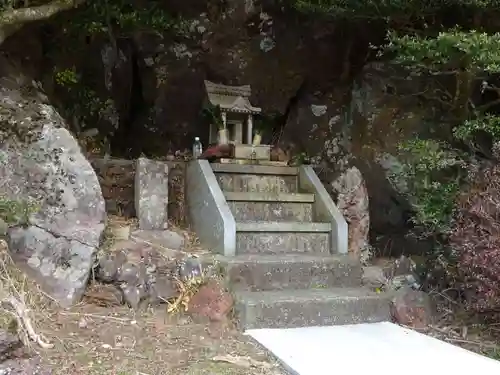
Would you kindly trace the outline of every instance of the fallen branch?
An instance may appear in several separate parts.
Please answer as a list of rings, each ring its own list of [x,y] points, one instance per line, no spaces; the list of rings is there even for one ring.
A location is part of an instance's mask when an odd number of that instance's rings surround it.
[[[43,5],[24,8],[10,9],[0,13],[0,45],[10,36],[19,30],[24,25],[31,22],[45,20],[61,12],[75,8],[85,2],[87,0],[55,0]]]
[[[60,315],[67,316],[80,316],[84,317],[100,319],[107,320],[111,320],[123,323],[130,323],[134,321],[130,319],[129,319],[110,316],[106,316],[93,314],[89,313],[66,312],[59,312]]]
[[[46,342],[42,335],[37,334],[34,328],[28,315],[28,310],[23,302],[13,296],[8,296],[1,301],[2,304],[9,304],[14,310],[16,312],[11,314],[17,319],[19,327],[22,327],[26,331],[28,338],[44,349],[50,349],[54,347],[54,345],[50,343]]]

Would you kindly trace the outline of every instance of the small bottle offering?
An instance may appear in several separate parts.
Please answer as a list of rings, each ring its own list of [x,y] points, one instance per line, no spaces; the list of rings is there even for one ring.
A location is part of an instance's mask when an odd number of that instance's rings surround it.
[[[193,148],[192,150],[193,154],[193,158],[196,159],[203,153],[202,143],[200,141],[199,137],[195,137],[195,140],[193,144]]]

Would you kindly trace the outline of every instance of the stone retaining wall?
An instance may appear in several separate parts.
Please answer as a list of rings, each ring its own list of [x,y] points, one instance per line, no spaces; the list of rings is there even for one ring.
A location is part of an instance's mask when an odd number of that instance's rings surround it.
[[[91,163],[98,175],[106,205],[107,213],[110,214],[128,217],[136,217],[134,203],[134,184],[136,160],[117,159],[111,158],[106,160],[95,158],[90,160]],[[184,197],[185,171],[186,163],[182,161],[166,161],[169,167],[169,193],[168,214],[171,221],[178,225],[185,225],[185,201]]]

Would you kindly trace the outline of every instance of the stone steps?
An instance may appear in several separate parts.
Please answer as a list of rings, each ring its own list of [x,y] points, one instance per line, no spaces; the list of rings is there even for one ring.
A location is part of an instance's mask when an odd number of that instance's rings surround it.
[[[236,305],[235,309],[239,329],[276,328],[291,328],[307,326],[340,325],[347,324],[370,323],[390,320],[390,308],[388,296],[384,296],[359,288],[330,288],[328,289],[290,290],[280,291],[244,292],[235,292]]]
[[[319,256],[286,254],[279,255],[243,255],[232,257],[222,257],[218,260],[224,268],[229,280],[232,289],[236,291],[260,291],[306,289],[312,288],[319,289],[333,287],[355,287],[360,285],[362,274],[361,264],[356,260],[344,255]]]
[[[280,328],[384,321],[390,318],[389,303],[386,297],[361,288],[362,268],[360,262],[347,255],[337,254],[337,240],[332,230],[331,202],[326,191],[317,188],[319,181],[313,171],[292,167],[227,164],[211,164],[212,169],[222,194],[219,199],[224,199],[233,217],[236,234],[235,256],[217,256],[216,258],[224,270],[235,298],[235,317],[241,329],[260,328]],[[341,235],[347,237],[347,231]]]
[[[257,202],[267,202],[310,203],[314,203],[314,194],[287,193],[259,192],[224,192],[225,200],[232,201]]]
[[[330,254],[331,223],[277,222],[264,222],[236,222],[236,250],[237,254],[247,254],[266,253],[270,254],[289,253],[303,253]]]

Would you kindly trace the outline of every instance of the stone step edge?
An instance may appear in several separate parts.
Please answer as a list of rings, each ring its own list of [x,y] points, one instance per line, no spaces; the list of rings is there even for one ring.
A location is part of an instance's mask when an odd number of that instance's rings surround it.
[[[252,202],[267,202],[290,203],[314,203],[315,198],[314,194],[294,193],[272,193],[264,192],[266,193],[248,192],[224,192],[224,195],[227,201]]]
[[[298,176],[298,168],[296,167],[273,166],[251,165],[230,164],[226,164],[212,163],[211,166],[214,173],[244,174],[266,175],[285,176]]]
[[[348,300],[371,299],[387,299],[388,304],[392,295],[389,293],[377,293],[361,287],[349,288],[339,287],[337,288],[307,289],[281,290],[263,291],[234,291],[233,293],[238,304],[244,304],[248,306],[255,306],[291,302],[301,304],[308,302],[318,302]]]
[[[295,263],[300,264],[319,263],[341,263],[356,266],[361,264],[359,260],[348,255],[337,254],[327,255],[320,255],[296,254],[285,253],[283,254],[243,254],[232,256],[215,255],[212,259],[218,263],[230,266],[235,266],[247,264],[279,264],[288,263],[286,264]]]
[[[330,223],[322,223],[316,222],[312,223],[294,222],[269,222],[266,221],[262,222],[236,222],[236,232],[288,232],[295,233],[293,232],[302,233],[329,233],[332,229]]]

